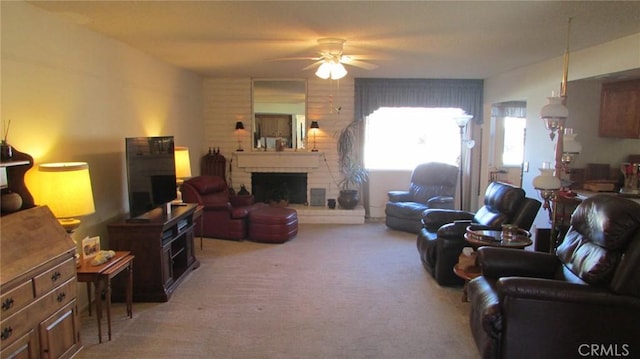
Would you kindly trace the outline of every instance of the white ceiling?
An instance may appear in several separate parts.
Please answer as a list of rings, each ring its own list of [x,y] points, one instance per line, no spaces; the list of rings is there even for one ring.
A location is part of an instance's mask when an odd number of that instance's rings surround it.
[[[313,61],[273,61],[276,57],[317,56],[317,38],[338,37],[347,40],[344,47],[345,55],[356,55],[378,65],[373,71],[347,66],[351,77],[433,78],[483,78],[562,55],[566,46],[568,17],[573,17],[571,33],[571,50],[577,50],[640,32],[640,1],[315,1],[66,1],[27,1],[78,24],[121,41],[164,61],[206,76],[221,77],[310,77],[314,70],[302,70]]]

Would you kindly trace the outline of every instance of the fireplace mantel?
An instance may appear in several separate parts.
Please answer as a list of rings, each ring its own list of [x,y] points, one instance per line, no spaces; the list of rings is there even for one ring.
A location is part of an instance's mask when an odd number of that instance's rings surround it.
[[[248,152],[234,152],[234,156],[238,167],[243,169],[248,172],[306,172],[309,170],[318,168],[320,165],[321,152],[291,152],[283,151],[279,152],[273,151],[260,151]]]

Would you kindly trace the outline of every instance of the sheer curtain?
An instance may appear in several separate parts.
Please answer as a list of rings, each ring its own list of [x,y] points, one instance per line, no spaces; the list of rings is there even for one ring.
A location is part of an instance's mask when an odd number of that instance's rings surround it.
[[[483,124],[482,106],[483,102],[483,80],[469,79],[392,79],[356,78],[354,84],[355,88],[354,99],[354,120],[363,122],[367,116],[382,107],[429,107],[460,108],[473,117],[473,121],[477,124]],[[363,156],[363,134],[362,132],[358,142],[356,157],[362,162]],[[470,194],[469,187],[470,160],[465,160],[466,167],[462,170],[467,174],[465,194]],[[369,213],[369,189],[367,184],[363,194],[363,200],[366,212]]]

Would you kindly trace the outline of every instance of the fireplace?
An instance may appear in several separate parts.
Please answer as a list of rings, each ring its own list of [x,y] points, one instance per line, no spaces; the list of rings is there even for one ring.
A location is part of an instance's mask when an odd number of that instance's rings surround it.
[[[251,179],[252,193],[255,197],[256,202],[267,202],[279,194],[286,193],[289,199],[289,203],[294,204],[303,204],[307,203],[307,173],[266,172],[252,172]]]

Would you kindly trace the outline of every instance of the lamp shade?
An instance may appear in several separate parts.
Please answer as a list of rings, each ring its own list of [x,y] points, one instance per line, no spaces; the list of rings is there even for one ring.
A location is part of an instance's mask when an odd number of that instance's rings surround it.
[[[345,68],[341,63],[338,62],[334,64],[333,65],[331,73],[331,77],[333,80],[337,80],[342,78],[347,75],[347,72]]]
[[[554,169],[540,168],[541,175],[536,176],[533,180],[533,185],[535,189],[542,190],[556,190],[561,188],[561,183],[560,179],[553,175]]]
[[[466,115],[462,115],[455,117],[455,119],[457,126],[461,127],[465,127],[468,123],[473,117],[472,115],[468,115],[464,114]]]
[[[563,119],[567,118],[569,113],[567,108],[562,103],[563,97],[547,97],[549,103],[542,108],[540,112],[540,117],[543,119],[552,118]]]
[[[323,62],[318,68],[316,72],[316,76],[322,79],[327,79],[330,77],[331,73],[331,64],[328,62]]]
[[[238,130],[244,130],[244,126],[242,122],[243,121],[237,121],[235,125],[235,129]]]
[[[84,162],[67,162],[63,163],[52,163],[42,164],[39,166],[41,190],[41,204],[48,206],[57,218],[62,219],[88,215],[95,212],[93,196],[88,164]]]
[[[176,178],[181,179],[188,178],[192,176],[191,172],[189,151],[188,147],[175,147],[174,151],[175,161]]]
[[[312,129],[319,129],[319,126],[318,121],[312,121],[310,127]]]

